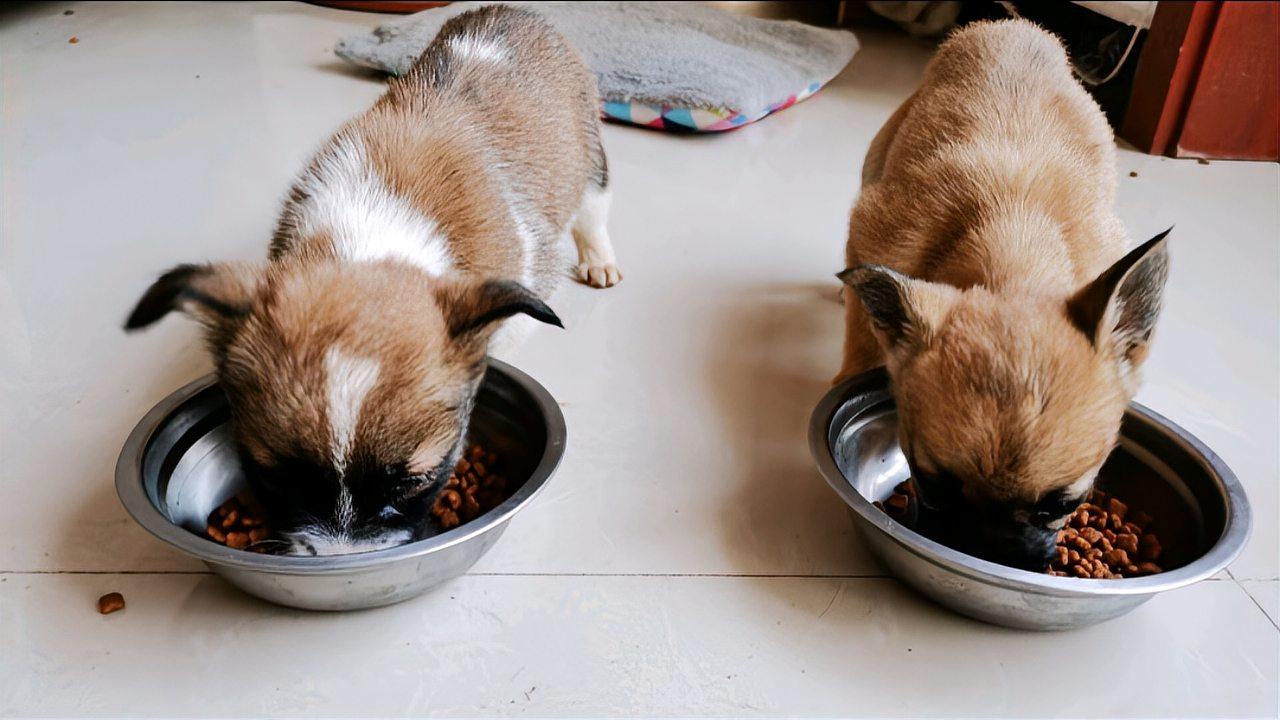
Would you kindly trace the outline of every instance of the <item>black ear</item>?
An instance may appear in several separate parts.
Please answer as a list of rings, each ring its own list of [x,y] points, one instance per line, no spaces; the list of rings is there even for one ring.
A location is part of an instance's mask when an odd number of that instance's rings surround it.
[[[1120,356],[1135,364],[1143,359],[1159,314],[1163,290],[1168,272],[1168,257],[1166,239],[1172,227],[1131,251],[1070,298],[1067,304],[1068,314],[1072,321],[1097,348],[1110,341]]]
[[[918,320],[912,310],[909,295],[909,278],[887,267],[879,265],[861,265],[838,272],[837,277],[854,290],[875,328],[893,343],[901,342],[918,324]]]
[[[892,356],[926,341],[934,330],[942,323],[959,295],[959,290],[950,286],[909,277],[885,266],[877,265],[860,265],[837,274],[857,295],[872,324],[875,336],[882,348]]]
[[[563,324],[554,311],[532,292],[519,283],[505,280],[489,280],[474,284],[450,288],[440,300],[448,323],[450,336],[456,338],[487,327],[493,323],[516,314],[525,314],[542,322],[563,328]]]
[[[184,264],[176,267],[162,275],[144,294],[124,324],[125,330],[132,331],[148,326],[174,310],[184,310],[206,324],[241,317],[249,314],[252,282],[247,268],[228,265],[200,265]]]

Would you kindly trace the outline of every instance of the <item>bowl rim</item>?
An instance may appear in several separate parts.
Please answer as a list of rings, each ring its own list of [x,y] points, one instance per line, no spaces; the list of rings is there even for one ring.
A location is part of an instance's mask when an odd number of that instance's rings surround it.
[[[831,443],[835,414],[850,400],[869,392],[889,392],[889,377],[885,367],[878,367],[840,382],[825,393],[810,416],[809,434],[810,452],[826,482],[863,521],[907,551],[937,567],[985,583],[1023,592],[1055,596],[1097,596],[1148,595],[1186,586],[1210,577],[1227,567],[1242,551],[1251,532],[1252,516],[1248,499],[1236,476],[1220,457],[1182,427],[1139,403],[1131,402],[1125,414],[1151,425],[1168,436],[1202,464],[1213,478],[1223,498],[1227,516],[1221,534],[1207,552],[1187,565],[1152,576],[1118,579],[1088,579],[1057,577],[1010,567],[971,556],[924,537],[875,508],[843,475],[836,463]]]
[[[151,439],[170,415],[193,397],[217,383],[216,375],[209,374],[188,383],[164,398],[142,417],[125,441],[116,464],[115,483],[120,502],[137,523],[154,536],[186,554],[211,564],[258,572],[293,575],[317,575],[342,574],[373,567],[385,566],[443,551],[501,527],[532,500],[554,473],[563,457],[567,441],[567,428],[559,405],[545,388],[530,376],[509,364],[489,357],[486,372],[496,372],[519,387],[533,399],[546,425],[546,440],[538,464],[520,489],[498,506],[469,522],[431,537],[386,549],[343,555],[311,556],[289,556],[258,554],[229,548],[207,540],[170,521],[152,503],[144,488],[141,470],[144,452]]]

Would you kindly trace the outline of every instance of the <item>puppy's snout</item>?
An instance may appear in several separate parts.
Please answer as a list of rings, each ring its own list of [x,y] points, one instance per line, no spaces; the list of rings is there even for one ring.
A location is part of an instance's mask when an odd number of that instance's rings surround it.
[[[1015,521],[1003,522],[987,522],[977,528],[971,553],[979,557],[1009,566],[1034,572],[1042,572],[1047,568],[1055,552],[1056,534],[1053,530]]]
[[[946,492],[948,488],[922,482],[918,488],[921,495],[920,527],[923,531],[950,546],[971,555],[1007,566],[1038,572],[1045,570],[1053,557],[1056,545],[1056,530],[983,511],[968,503],[959,493]]]

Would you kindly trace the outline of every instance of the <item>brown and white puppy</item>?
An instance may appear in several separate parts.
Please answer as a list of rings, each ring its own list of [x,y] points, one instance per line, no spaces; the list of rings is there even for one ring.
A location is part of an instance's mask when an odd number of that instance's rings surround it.
[[[286,203],[265,264],[181,265],[163,276],[144,294],[126,328],[142,328],[177,308],[202,322],[252,480],[298,554],[335,554],[383,548],[409,540],[419,530],[423,505],[459,457],[490,341],[501,320],[519,314],[561,325],[545,302],[569,267],[559,248],[565,235],[573,233],[579,250],[578,276],[599,288],[620,281],[605,225],[609,201],[607,169],[599,137],[597,90],[594,77],[574,50],[535,13],[488,6],[450,20],[412,68],[373,107],[341,128],[302,172]]]
[[[1163,233],[1125,256],[1128,238],[1113,210],[1116,185],[1113,138],[1102,112],[1073,77],[1059,40],[1027,21],[972,23],[942,44],[917,91],[896,111],[871,144],[864,166],[861,196],[851,216],[847,246],[846,341],[841,379],[886,363],[899,414],[900,442],[919,485],[923,502],[945,526],[963,527],[972,553],[1008,564],[1040,570],[1046,565],[1056,531],[1088,492],[1117,438],[1123,412],[1137,388],[1159,309],[1168,264]]]

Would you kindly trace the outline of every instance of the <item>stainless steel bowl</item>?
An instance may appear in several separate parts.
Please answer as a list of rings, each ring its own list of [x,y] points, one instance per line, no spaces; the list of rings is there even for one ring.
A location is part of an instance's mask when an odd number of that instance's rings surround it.
[[[226,548],[201,536],[208,514],[246,485],[229,429],[226,399],[212,376],[194,381],[163,400],[140,421],[124,445],[116,467],[116,490],[126,510],[149,532],[184,553],[204,561],[214,572],[248,593],[282,605],[319,610],[347,610],[387,605],[411,598],[466,571],[495,544],[514,515],[526,506],[549,479],[563,456],[566,440],[564,419],[556,402],[538,382],[507,364],[491,359],[473,414],[470,436],[500,454],[507,480],[518,485],[512,496],[499,506],[468,523],[429,538],[389,549],[349,555],[306,557],[264,555]]]
[[[1155,517],[1164,551],[1161,560],[1166,572],[1148,577],[1113,580],[1061,578],[1019,570],[969,556],[924,537],[875,508],[871,501],[887,499],[895,485],[909,477],[908,465],[898,445],[896,412],[884,369],[876,369],[844,382],[830,390],[812,413],[809,434],[811,452],[827,482],[849,506],[851,516],[873,551],[895,576],[933,600],[963,614],[995,624],[1024,629],[1055,630],[1088,625],[1119,616],[1161,592],[1193,584],[1224,569],[1242,550],[1252,525],[1249,504],[1236,476],[1214,453],[1180,427],[1139,404],[1132,403],[1124,416],[1120,442],[1100,473],[1100,487]]]

